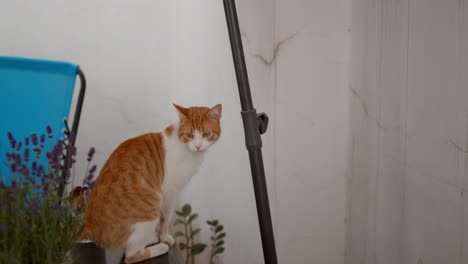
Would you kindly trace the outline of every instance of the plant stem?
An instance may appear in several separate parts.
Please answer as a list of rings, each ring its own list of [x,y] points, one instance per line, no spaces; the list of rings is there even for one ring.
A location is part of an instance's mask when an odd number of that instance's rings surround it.
[[[191,222],[189,225],[190,235],[190,243],[191,243],[190,247],[193,248],[194,244],[194,239],[192,235],[193,233],[192,226]],[[195,255],[191,255],[191,264],[195,264]]]
[[[215,241],[214,239],[211,245],[210,260],[210,262],[208,263],[213,264],[214,251],[216,239]]]
[[[188,228],[188,224],[186,220],[187,220],[185,216],[184,218],[185,235],[186,241],[186,246],[187,244],[186,253],[186,264],[189,264],[189,259],[190,261],[189,256],[190,251],[189,243]]]

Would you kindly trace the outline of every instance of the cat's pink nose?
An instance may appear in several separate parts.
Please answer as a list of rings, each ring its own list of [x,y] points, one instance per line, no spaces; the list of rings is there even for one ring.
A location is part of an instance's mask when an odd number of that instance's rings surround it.
[[[196,149],[199,150],[200,150],[201,146],[201,144],[199,145],[195,145]]]

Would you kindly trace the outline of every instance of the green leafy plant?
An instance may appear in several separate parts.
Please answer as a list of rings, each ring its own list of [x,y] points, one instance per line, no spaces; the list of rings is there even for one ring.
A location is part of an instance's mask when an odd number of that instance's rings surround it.
[[[211,244],[210,263],[210,264],[214,264],[214,260],[216,256],[221,254],[225,251],[224,244],[225,244],[224,237],[225,239],[227,233],[223,232],[224,226],[220,224],[219,225],[219,221],[215,219],[216,220],[207,221],[207,223],[210,227],[210,229],[213,233],[214,234],[210,237],[212,242]]]
[[[8,139],[11,149],[6,155],[6,160],[0,156],[0,160],[9,168],[9,177],[0,174],[0,263],[16,264],[29,263],[39,264],[44,263],[69,263],[73,261],[71,252],[76,240],[82,232],[83,224],[79,217],[76,217],[70,206],[69,199],[60,194],[69,179],[69,175],[63,175],[65,166],[72,166],[76,150],[70,146],[72,136],[67,128],[65,132],[66,137],[62,139],[54,139],[52,129],[48,126],[44,134],[39,135],[35,133],[21,141],[16,139],[12,133],[8,133]],[[86,177],[84,185],[91,188],[94,183],[90,177]],[[72,157],[65,163],[65,150],[72,151]],[[47,143],[53,146],[49,152],[45,147]]]
[[[179,218],[175,220],[174,225],[183,225],[184,232],[176,232],[174,236],[176,238],[184,238],[184,242],[179,242],[179,249],[182,251],[186,250],[186,259],[185,257],[186,264],[195,264],[195,256],[202,253],[205,249],[207,245],[203,243],[195,243],[195,236],[201,232],[200,228],[194,229],[192,224],[195,219],[197,219],[198,215],[197,213],[192,213],[192,209],[189,204],[185,204],[180,211],[176,211],[176,213]]]
[[[195,243],[194,238],[200,233],[201,229],[199,228],[193,229],[192,223],[198,218],[198,213],[193,213],[190,204],[184,204],[180,211],[175,212],[178,217],[174,222],[174,226],[182,226],[181,231],[176,232],[174,236],[175,239],[179,238],[182,241],[179,241],[178,246],[181,251],[185,251],[185,255],[186,264],[195,264],[195,256],[202,253],[206,248],[207,245],[202,243]],[[209,263],[214,264],[216,257],[223,253],[225,249],[225,242],[226,232],[224,232],[224,226],[220,224],[218,220],[206,221],[214,235],[211,238],[211,250]]]

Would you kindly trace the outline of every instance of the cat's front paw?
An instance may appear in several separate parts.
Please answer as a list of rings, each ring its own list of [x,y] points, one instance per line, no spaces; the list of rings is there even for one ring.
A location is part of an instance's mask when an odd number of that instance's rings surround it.
[[[173,237],[169,234],[165,234],[161,235],[161,242],[162,242],[170,246],[170,247],[173,246],[175,241]]]

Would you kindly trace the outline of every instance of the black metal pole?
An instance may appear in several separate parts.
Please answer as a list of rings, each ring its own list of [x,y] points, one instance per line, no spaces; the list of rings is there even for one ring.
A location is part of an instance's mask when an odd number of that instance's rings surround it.
[[[246,144],[249,154],[250,164],[253,182],[258,216],[263,249],[264,258],[266,264],[277,264],[277,258],[273,231],[264,168],[261,148],[262,144],[260,133],[265,133],[268,122],[268,117],[264,114],[257,115],[256,111],[253,106],[250,90],[248,75],[244,55],[242,42],[237,15],[235,0],[224,0],[224,6],[231,45],[242,110],[241,114],[243,120]]]

